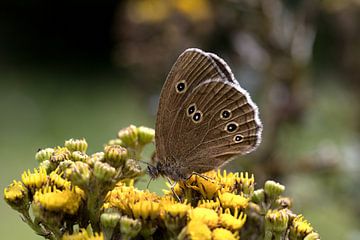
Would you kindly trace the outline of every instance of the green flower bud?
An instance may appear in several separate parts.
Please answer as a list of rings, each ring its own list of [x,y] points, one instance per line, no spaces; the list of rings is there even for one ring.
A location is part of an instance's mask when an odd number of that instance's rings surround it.
[[[117,145],[124,146],[123,142],[121,141],[123,140],[117,139],[111,139],[113,140],[109,140],[108,145]]]
[[[65,142],[65,147],[69,149],[71,152],[75,151],[79,151],[85,153],[88,147],[88,145],[85,139],[84,138],[82,139],[70,139],[66,141]]]
[[[127,149],[122,147],[118,145],[109,145],[105,147],[104,151],[104,155],[105,161],[115,167],[118,167],[123,165],[128,155]]]
[[[86,153],[79,151],[73,151],[71,154],[73,162],[74,161],[79,161],[86,162],[86,161],[89,157]]]
[[[108,212],[110,213],[105,213],[101,214],[100,220],[103,227],[104,226],[106,228],[115,228],[120,222],[121,214],[118,212]]]
[[[140,221],[138,220],[132,219],[126,216],[122,216],[120,220],[120,230],[121,234],[124,238],[125,239],[132,239],[136,237],[139,233],[142,227],[142,225]]]
[[[137,146],[138,142],[138,130],[134,125],[130,125],[129,127],[123,129],[118,132],[118,137],[125,145],[125,146],[134,148]]]
[[[257,203],[259,203],[264,202],[265,198],[265,193],[264,189],[257,189],[259,190],[255,190],[252,196],[252,202]]]
[[[44,160],[46,161],[42,161],[39,165],[39,167],[41,167],[45,169],[47,173],[49,173],[54,170],[55,170],[56,166],[56,164],[55,164],[49,160]]]
[[[97,178],[102,181],[108,181],[112,179],[116,174],[116,169],[108,164],[109,163],[105,163],[97,161],[94,165],[94,174],[96,177]]]
[[[92,167],[94,166],[95,162],[100,161],[104,161],[104,152],[99,152],[92,154],[86,161],[87,164]]]
[[[42,149],[38,151],[35,155],[35,159],[40,162],[47,160],[49,160],[52,155],[54,151],[54,149],[52,148],[44,148],[46,149]]]
[[[122,170],[123,176],[123,178],[135,178],[142,175],[143,173],[141,170],[141,168],[137,161],[136,161],[132,159],[127,159],[125,164]]]
[[[154,141],[155,134],[155,130],[147,127],[141,126],[137,128],[138,132],[138,141],[140,145],[145,145]]]
[[[282,185],[274,181],[269,180],[265,182],[264,189],[265,193],[272,199],[275,199],[281,195],[285,190],[285,186]]]
[[[289,217],[286,209],[279,210],[275,210],[269,209],[265,216],[265,225],[266,231],[270,231],[275,233],[275,235],[281,233],[285,232],[288,226]]]
[[[52,154],[49,161],[57,163],[65,160],[69,160],[71,156],[71,152],[65,147],[58,147],[56,148],[55,148],[53,153]]]
[[[91,177],[91,172],[89,167],[88,164],[85,163],[80,161],[76,161],[75,163],[71,165],[72,166],[65,171],[66,176],[70,179],[73,184],[80,186],[85,186],[89,183],[90,175]]]

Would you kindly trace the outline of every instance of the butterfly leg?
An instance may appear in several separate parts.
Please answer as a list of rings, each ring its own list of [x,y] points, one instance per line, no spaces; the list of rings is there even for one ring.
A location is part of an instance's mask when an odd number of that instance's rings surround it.
[[[191,174],[186,180],[190,179],[193,175],[200,177],[208,181],[212,182],[216,181],[214,179],[202,174],[196,172],[192,172]]]
[[[173,194],[180,203],[181,201],[181,200],[179,196],[175,193],[174,188],[177,183],[176,181],[172,182],[171,182],[170,178],[166,177],[167,180],[170,185],[171,190]]]

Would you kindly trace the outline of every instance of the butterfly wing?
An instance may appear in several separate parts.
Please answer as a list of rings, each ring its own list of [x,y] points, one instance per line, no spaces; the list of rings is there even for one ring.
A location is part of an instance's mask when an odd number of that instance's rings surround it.
[[[220,166],[234,156],[248,153],[255,149],[260,142],[261,136],[262,126],[258,116],[258,110],[256,106],[252,101],[248,93],[237,84],[224,81],[221,79],[212,79],[199,84],[186,99],[181,106],[174,117],[170,129],[169,137],[166,140],[165,147],[169,158],[173,160],[178,173],[185,176],[195,172],[202,173],[211,170]],[[191,107],[195,107],[195,111],[189,111]]]
[[[238,85],[232,74],[230,69],[223,60],[214,54],[204,52],[200,49],[190,48],[183,52],[179,57],[172,68],[163,87],[161,92],[156,123],[156,150],[158,162],[167,162],[166,158],[169,154],[169,149],[166,144],[170,139],[171,127],[180,108],[186,99],[197,86],[209,79],[223,79],[223,81],[230,82]]]

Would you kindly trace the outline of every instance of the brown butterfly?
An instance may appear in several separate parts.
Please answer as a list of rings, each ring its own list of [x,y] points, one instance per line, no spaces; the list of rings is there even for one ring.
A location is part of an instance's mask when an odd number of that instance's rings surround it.
[[[247,91],[241,88],[230,69],[223,59],[212,53],[208,53],[196,48],[190,48],[182,53],[173,66],[161,91],[156,123],[155,139],[156,145],[156,164],[147,168],[152,179],[161,175],[176,181],[188,179],[194,173],[200,174],[218,168],[230,160],[234,156],[247,154],[255,149],[259,144],[261,140],[262,125],[259,116],[258,109],[251,99]]]

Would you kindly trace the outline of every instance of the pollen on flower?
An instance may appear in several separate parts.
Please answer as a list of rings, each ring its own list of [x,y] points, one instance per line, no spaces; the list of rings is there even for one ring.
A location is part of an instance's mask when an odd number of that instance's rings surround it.
[[[218,223],[218,219],[219,219],[218,215],[215,211],[211,209],[203,208],[197,207],[199,208],[196,208],[191,210],[189,215],[190,219],[196,221],[200,221],[206,224],[207,225],[211,228],[216,227]]]
[[[220,203],[218,199],[214,200],[203,200],[205,199],[198,201],[198,207],[203,208],[213,209],[216,210],[220,207]]]
[[[211,238],[211,234],[212,234],[208,226],[203,222],[199,220],[190,220],[187,225],[187,226],[183,228],[183,229],[179,235],[178,239],[181,240],[189,239],[196,240],[210,240]]]
[[[238,234],[235,234],[228,230],[223,228],[217,228],[212,231],[212,240],[220,240],[224,239],[229,240],[236,240],[240,239]]]
[[[29,169],[26,173],[26,171],[24,171],[21,177],[22,181],[26,187],[27,187],[33,191],[42,187],[47,181],[47,176],[46,169],[41,167],[39,169],[34,169],[34,173],[31,173]]]
[[[36,192],[34,196],[34,203],[38,204],[49,211],[62,212],[70,214],[75,214],[79,208],[81,204],[81,196],[73,190],[64,189],[66,190],[60,190],[55,187],[44,187],[44,188]]]
[[[242,212],[239,213],[238,209],[235,209],[234,214],[231,214],[230,209],[226,209],[225,212],[220,214],[219,221],[222,227],[223,227],[232,231],[240,230],[243,226],[245,224],[247,216]]]
[[[218,170],[217,175],[217,179],[221,185],[222,186],[221,191],[222,192],[232,192],[234,189],[236,185],[236,181],[238,177],[238,173],[231,173],[233,172],[227,173],[227,172],[225,169],[221,175],[221,170]]]
[[[179,217],[181,218],[187,215],[187,213],[191,208],[192,207],[186,204],[180,203],[172,203],[174,204],[169,203],[167,204],[163,204],[164,215],[166,216],[175,217]]]
[[[4,190],[4,196],[5,200],[9,203],[14,203],[21,200],[26,197],[27,193],[27,189],[23,184],[22,182],[16,181],[14,180],[12,184],[11,184],[6,188]]]
[[[293,220],[290,229],[291,234],[293,234],[296,236],[303,237],[312,232],[313,230],[313,229],[310,224],[302,215],[297,215]]]
[[[224,209],[229,208],[234,209],[238,208],[245,209],[248,205],[249,199],[242,196],[231,193],[225,192],[226,193],[219,194],[219,200],[221,204],[221,205]]]
[[[131,203],[130,207],[134,218],[139,219],[145,219],[143,220],[150,219],[152,220],[156,218],[160,215],[160,204],[156,202],[150,201],[145,201],[140,201],[132,205]]]

